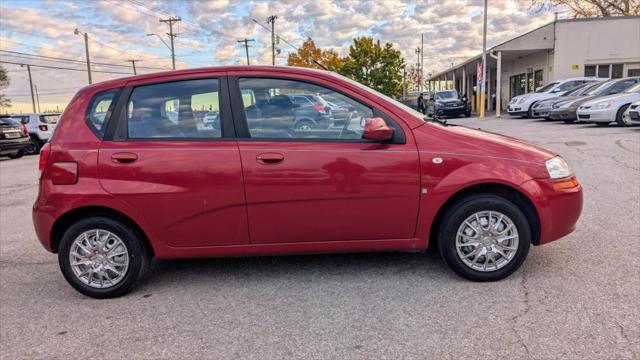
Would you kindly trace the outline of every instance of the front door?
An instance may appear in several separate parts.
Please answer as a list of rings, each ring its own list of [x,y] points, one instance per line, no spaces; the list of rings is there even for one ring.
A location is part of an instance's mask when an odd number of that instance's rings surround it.
[[[418,209],[419,187],[419,164],[417,150],[408,129],[403,129],[397,122],[393,123],[396,133],[395,142],[381,144],[361,139],[366,118],[383,115],[389,123],[392,119],[369,105],[326,87],[293,79],[253,78],[230,78],[234,108],[236,124],[245,129],[244,139],[238,139],[243,169],[251,243],[285,243],[311,241],[365,240],[384,239],[409,239],[414,237]],[[312,112],[325,112],[319,107],[304,107],[287,100],[295,95],[306,94],[327,98],[348,111],[347,122],[322,121],[310,122],[311,127],[303,128],[294,125],[320,115]]]
[[[120,101],[121,111],[117,112],[118,128],[112,139],[104,141],[99,151],[99,175],[102,186],[111,194],[145,216],[144,221],[149,224],[154,235],[167,245],[177,247],[249,244],[239,150],[227,123],[232,124],[226,89],[226,77],[213,75],[207,78],[186,79],[160,83],[130,84],[132,89],[125,90]],[[96,109],[90,111],[99,114],[100,104],[96,104]]]

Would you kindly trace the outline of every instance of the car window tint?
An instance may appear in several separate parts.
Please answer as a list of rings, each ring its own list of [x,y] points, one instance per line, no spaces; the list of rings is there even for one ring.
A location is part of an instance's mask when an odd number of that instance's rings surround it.
[[[117,91],[111,91],[103,92],[98,94],[93,98],[87,114],[87,123],[99,137],[103,137],[105,130],[105,121],[109,110],[115,98]]]
[[[314,84],[298,81],[279,79],[253,78],[240,78],[239,83],[245,108],[245,113],[251,138],[323,139],[362,139],[365,121],[373,116],[373,109],[338,92]],[[252,94],[252,104],[247,107],[247,95]],[[326,99],[332,99],[332,104],[327,103]],[[300,97],[306,101],[297,101]]]
[[[199,79],[140,86],[134,89],[128,103],[127,119],[128,137],[132,139],[150,139],[173,138],[183,139],[200,138],[221,138],[222,134],[220,121],[219,92],[219,83],[217,79]]]

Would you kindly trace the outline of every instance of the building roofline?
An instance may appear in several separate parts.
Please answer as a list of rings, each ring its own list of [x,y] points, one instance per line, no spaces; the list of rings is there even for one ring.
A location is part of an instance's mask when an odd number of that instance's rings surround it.
[[[579,22],[588,21],[600,21],[632,19],[640,19],[640,15],[634,15],[632,16],[618,16],[606,17],[584,18],[578,18],[558,19],[531,30],[502,42],[491,47],[487,50],[488,54],[496,48],[530,34],[547,26],[559,23]],[[482,52],[480,54],[473,56],[462,62],[452,67],[438,72],[427,79],[428,81],[458,69],[465,66],[469,63],[474,61],[482,57]]]

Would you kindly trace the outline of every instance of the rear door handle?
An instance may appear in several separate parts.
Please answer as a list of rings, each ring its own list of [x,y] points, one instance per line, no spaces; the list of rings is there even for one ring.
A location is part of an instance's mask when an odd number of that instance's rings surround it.
[[[123,164],[127,164],[135,162],[138,158],[138,157],[135,153],[125,152],[117,152],[119,153],[114,153],[111,157],[112,161],[116,163]]]
[[[263,154],[258,154],[256,158],[257,162],[263,164],[267,165],[271,165],[281,163],[284,159],[284,155],[277,153],[261,153]]]

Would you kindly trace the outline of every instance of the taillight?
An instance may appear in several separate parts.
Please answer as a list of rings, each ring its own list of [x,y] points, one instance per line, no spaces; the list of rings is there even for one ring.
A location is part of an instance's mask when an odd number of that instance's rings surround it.
[[[22,124],[23,131],[25,136],[28,136],[29,132],[28,134],[28,130],[25,124]]]
[[[45,168],[51,151],[50,145],[51,144],[47,143],[41,148],[40,152],[39,165],[40,179],[42,176]]]
[[[39,125],[39,129],[42,131],[48,131],[48,126],[46,125]]]
[[[316,111],[323,112],[324,112],[326,107],[323,105],[314,105],[313,107]]]

